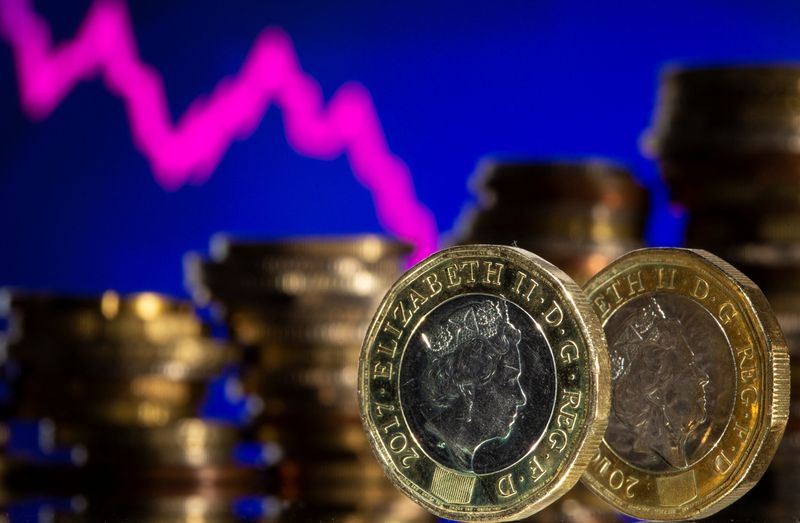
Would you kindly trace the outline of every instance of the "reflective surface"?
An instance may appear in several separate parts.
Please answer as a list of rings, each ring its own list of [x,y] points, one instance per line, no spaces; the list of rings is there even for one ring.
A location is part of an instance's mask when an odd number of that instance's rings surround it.
[[[621,308],[607,321],[606,330],[612,364],[613,401],[606,440],[615,453],[633,465],[652,471],[686,468],[706,454],[718,440],[731,416],[735,389],[732,355],[725,334],[708,311],[689,298],[677,295],[656,293],[633,300]]]
[[[555,370],[551,350],[537,323],[522,309],[509,301],[476,294],[457,297],[443,303],[428,315],[410,341],[401,376],[401,399],[407,407],[406,416],[423,449],[437,461],[459,471],[485,473],[501,470],[522,458],[540,437],[551,416],[555,399]]]

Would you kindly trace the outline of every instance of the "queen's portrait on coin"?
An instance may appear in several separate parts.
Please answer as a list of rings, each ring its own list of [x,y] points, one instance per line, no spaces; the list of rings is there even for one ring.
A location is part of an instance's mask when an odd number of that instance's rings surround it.
[[[635,434],[630,451],[640,454],[650,455],[674,468],[688,467],[692,457],[688,455],[687,444],[695,435],[696,431],[708,418],[707,386],[710,378],[697,364],[695,355],[683,334],[684,329],[679,321],[667,318],[654,298],[628,319],[624,334],[612,344],[613,415],[621,424],[613,424],[606,439],[622,441],[615,433],[621,429]]]
[[[510,322],[505,302],[501,300],[482,298],[452,312],[444,322],[422,335],[423,344],[429,355],[428,364],[421,377],[424,393],[425,408],[429,413],[424,429],[435,446],[445,452],[453,464],[462,471],[473,471],[475,453],[489,441],[509,437],[520,408],[526,404],[527,399],[520,383],[521,363],[519,348],[522,332]]]

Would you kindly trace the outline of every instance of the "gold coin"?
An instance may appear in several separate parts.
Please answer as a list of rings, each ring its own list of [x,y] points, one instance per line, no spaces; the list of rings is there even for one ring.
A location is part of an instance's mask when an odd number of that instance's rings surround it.
[[[145,375],[117,381],[56,377],[42,378],[28,375],[18,381],[18,396],[13,407],[14,415],[23,418],[39,418],[43,417],[74,422],[158,426],[183,418],[196,416],[207,393],[206,382],[190,382],[171,380],[158,376]]]
[[[267,255],[253,259],[228,259],[215,262],[208,262],[208,266],[230,271],[231,274],[247,272],[275,276],[298,273],[319,275],[324,274],[341,278],[350,278],[357,277],[366,272],[383,278],[398,277],[400,257],[394,256],[372,260],[365,260],[354,255],[326,256],[315,255],[311,253],[291,255]]]
[[[189,281],[191,286],[199,285],[207,287],[215,296],[238,298],[245,298],[267,294],[289,298],[308,295],[323,295],[349,297],[360,299],[385,291],[400,270],[385,274],[380,274],[367,270],[355,270],[345,275],[328,272],[319,272],[311,273],[296,269],[273,273],[250,271],[243,271],[236,267],[213,262],[206,262]]]
[[[96,375],[101,372],[104,376],[133,376],[141,374],[159,375],[175,379],[204,379],[219,373],[226,364],[236,361],[238,355],[232,346],[211,338],[186,337],[174,339],[168,343],[155,343],[142,340],[121,340],[117,342],[77,343],[67,344],[54,340],[30,340],[23,338],[7,346],[8,354],[32,371],[57,374],[67,372],[78,375]]]
[[[756,213],[743,213],[737,207],[735,212],[729,211],[723,214],[718,208],[705,212],[693,212],[691,220],[686,230],[687,244],[704,246],[710,244],[723,246],[750,241],[756,243],[794,244],[800,242],[800,219],[796,210],[774,212],[762,210]]]
[[[658,108],[653,127],[645,134],[644,143],[647,152],[667,156],[684,155],[711,150],[738,153],[747,152],[778,151],[797,152],[800,145],[800,129],[797,118],[800,107],[797,81],[800,71],[797,66],[758,65],[674,69],[666,71],[662,77]]]
[[[277,314],[270,316],[266,313],[253,314],[245,310],[232,310],[228,316],[228,323],[236,338],[241,344],[278,345],[282,344],[291,346],[316,344],[352,346],[358,347],[363,340],[363,336],[371,313],[365,307],[355,319],[344,317],[336,318],[332,317],[328,318],[315,315],[310,310],[305,318],[289,318]]]
[[[263,241],[232,238],[223,234],[218,234],[211,239],[211,250],[214,260],[243,259],[260,259],[271,257],[292,255],[316,257],[329,257],[352,256],[370,262],[377,261],[386,257],[401,257],[410,254],[411,249],[409,245],[384,236],[368,234],[361,235],[293,238]]]
[[[735,206],[739,209],[747,209],[749,213],[756,214],[763,212],[763,202],[770,201],[769,209],[794,210],[800,203],[800,193],[797,189],[800,182],[800,154],[775,152],[719,155],[698,155],[687,157],[663,157],[658,160],[662,176],[668,184],[673,199],[683,203],[691,209],[716,209],[723,212]]]
[[[576,483],[595,451],[605,429],[608,407],[609,364],[602,330],[581,289],[559,269],[539,257],[518,248],[487,245],[471,245],[445,249],[415,266],[394,284],[375,315],[362,348],[359,370],[359,392],[361,417],[375,454],[391,480],[409,497],[438,516],[465,521],[499,521],[517,519],[535,513],[561,496]]]
[[[232,463],[234,449],[238,442],[238,429],[232,426],[194,418],[184,418],[163,426],[91,426],[56,422],[53,437],[55,444],[60,447],[82,446],[88,453],[87,465],[103,464],[134,463],[138,465],[205,466]]]
[[[347,347],[332,345],[309,345],[270,343],[259,346],[256,359],[259,367],[263,372],[280,372],[284,369],[309,369],[309,368],[330,370],[357,367],[360,350],[360,345]],[[354,376],[350,377],[355,380]]]
[[[635,180],[631,173],[621,166],[601,159],[590,159],[572,162],[546,161],[534,161],[513,163],[501,162],[489,159],[480,162],[476,175],[470,183],[473,192],[485,200],[522,203],[534,200],[540,203],[551,203],[555,200],[563,202],[582,202],[592,204],[601,204],[609,208],[636,208],[644,210],[647,205],[647,193]]]
[[[612,404],[607,433],[583,480],[592,490],[622,512],[642,519],[671,520],[705,517],[729,505],[751,488],[762,475],[776,450],[787,422],[789,401],[789,354],[778,323],[761,291],[739,271],[705,251],[682,249],[641,249],[617,259],[588,282],[585,290],[604,327],[612,364]]]
[[[577,242],[605,242],[623,240],[637,240],[641,235],[644,223],[644,215],[637,210],[613,210],[601,205],[571,205],[558,204],[539,206],[536,211],[528,211],[524,215],[516,211],[514,207],[504,210],[502,205],[476,213],[463,224],[469,235],[482,236],[489,236],[500,233],[523,232],[526,236],[538,238],[543,241],[548,239],[561,240],[571,240]]]
[[[193,307],[190,302],[151,292],[144,292],[125,295],[120,295],[113,291],[108,291],[99,296],[83,296],[55,295],[17,292],[12,290],[3,290],[0,294],[0,314],[6,315],[12,310],[26,314],[39,315],[43,314],[58,315],[82,312],[86,314],[92,313],[110,321],[116,319],[137,319],[143,321],[150,321],[166,314],[178,315],[186,317],[193,317]]]
[[[85,498],[86,506],[83,513],[76,516],[67,517],[65,521],[112,521],[119,518],[119,514],[126,514],[128,520],[151,523],[235,523],[242,520],[235,512],[236,501],[243,493],[226,492],[207,488],[182,491],[178,489],[168,490],[146,494],[132,488],[135,492],[123,497],[103,496],[90,491]],[[63,521],[60,517],[57,521]]]
[[[253,373],[244,377],[244,386],[246,390],[256,393],[264,399],[266,412],[267,402],[272,409],[277,401],[289,409],[309,406],[317,411],[317,416],[327,416],[345,413],[357,416],[358,408],[355,395],[357,360],[354,359],[352,366],[338,369],[321,369],[315,368],[278,370],[267,373]]]
[[[320,459],[324,457],[326,465],[334,456],[347,456],[351,457],[369,454],[368,446],[365,435],[357,417],[326,420],[320,419],[313,422],[289,416],[262,421],[253,431],[257,440],[266,443],[276,443],[282,448],[286,456],[298,461],[303,460],[317,468]]]
[[[168,342],[180,337],[201,336],[205,333],[203,325],[196,317],[169,313],[161,315],[154,319],[146,321],[137,318],[121,317],[109,320],[91,310],[77,310],[69,312],[35,314],[23,313],[14,317],[14,330],[16,334],[30,340],[56,338],[64,342],[96,343],[102,341],[111,342],[132,339],[139,339],[157,343]]]
[[[151,400],[129,400],[117,399],[112,401],[93,402],[86,405],[71,404],[61,408],[52,404],[33,404],[29,401],[22,403],[15,411],[15,416],[24,419],[47,417],[57,420],[99,425],[157,427],[166,425],[198,414],[199,406],[195,405],[167,405]]]

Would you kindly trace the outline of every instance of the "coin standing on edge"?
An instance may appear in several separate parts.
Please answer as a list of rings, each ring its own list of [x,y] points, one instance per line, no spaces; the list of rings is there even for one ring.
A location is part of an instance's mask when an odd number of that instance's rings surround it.
[[[611,359],[612,403],[606,435],[582,482],[621,512],[646,520],[674,520],[709,516],[732,503],[750,489],[764,473],[777,448],[788,419],[789,393],[789,360],[787,346],[767,300],[755,284],[724,261],[702,250],[670,249],[640,249],[623,256],[595,275],[585,287],[591,303],[603,323]]]
[[[375,454],[389,477],[407,496],[438,516],[465,521],[501,521],[517,519],[535,513],[560,497],[577,482],[598,447],[606,426],[609,403],[609,361],[601,327],[582,290],[561,270],[521,248],[485,245],[470,245],[445,249],[419,263],[396,282],[385,297],[370,325],[361,353],[359,371],[359,397],[362,420]]]

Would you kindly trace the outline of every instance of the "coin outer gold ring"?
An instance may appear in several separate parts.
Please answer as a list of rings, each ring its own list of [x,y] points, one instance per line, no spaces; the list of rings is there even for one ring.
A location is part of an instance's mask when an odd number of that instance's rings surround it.
[[[645,471],[629,464],[615,453],[604,439],[582,480],[590,489],[619,510],[634,517],[650,520],[677,520],[706,517],[728,506],[753,487],[766,470],[781,440],[789,415],[790,373],[788,350],[779,326],[764,295],[752,281],[720,258],[701,250],[665,248],[661,249],[640,249],[620,257],[591,279],[585,287],[591,303],[604,326],[618,308],[637,297],[653,292],[675,293],[690,298],[710,312],[722,326],[733,352],[736,376],[736,397],[732,416],[715,446],[695,463],[683,469],[657,473]]]
[[[400,278],[385,296],[367,332],[360,359],[358,392],[361,418],[374,453],[390,480],[411,499],[438,516],[465,521],[509,521],[533,514],[559,498],[577,482],[596,451],[606,427],[610,398],[610,366],[603,332],[581,289],[562,271],[539,257],[519,248],[484,245],[468,245],[443,250],[421,262]],[[429,312],[448,299],[467,294],[484,294],[506,299],[522,308],[541,326],[552,351],[557,375],[554,410],[541,437],[521,459],[500,471],[484,474],[458,472],[440,464],[426,454],[406,421],[399,385],[404,353],[413,334]],[[555,323],[554,307],[563,311],[563,318]],[[472,266],[474,273],[465,270]]]

